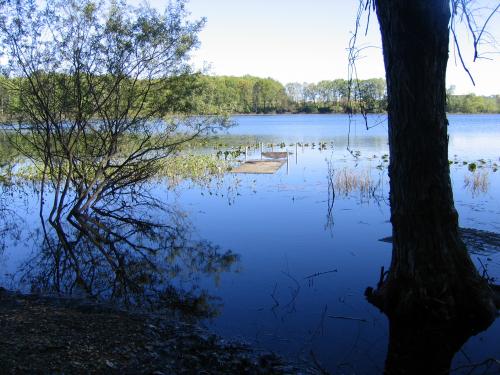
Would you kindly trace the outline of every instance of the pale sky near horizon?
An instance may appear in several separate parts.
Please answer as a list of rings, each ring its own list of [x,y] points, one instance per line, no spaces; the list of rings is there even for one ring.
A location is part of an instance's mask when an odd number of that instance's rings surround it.
[[[262,77],[271,77],[285,84],[291,82],[317,82],[324,79],[347,78],[348,56],[347,49],[351,33],[354,28],[358,0],[190,0],[186,5],[193,19],[206,17],[207,23],[200,35],[201,46],[193,55],[192,61],[197,68],[209,65],[211,74],[241,76],[247,74]],[[471,41],[461,35],[462,53],[467,56],[468,66],[476,82],[475,88],[458,60],[454,59],[454,47],[450,47],[450,57],[448,65],[447,86],[455,85],[457,94],[473,92],[480,95],[500,94],[500,54],[491,55],[494,60],[483,59],[473,63],[472,56]],[[384,70],[379,31],[376,16],[372,14],[368,35],[364,37],[364,29],[358,42],[358,46],[374,46],[365,50],[357,64],[358,78],[384,77]],[[490,24],[490,32],[500,41],[500,14],[496,14]],[[166,0],[150,0],[150,4],[159,8]]]

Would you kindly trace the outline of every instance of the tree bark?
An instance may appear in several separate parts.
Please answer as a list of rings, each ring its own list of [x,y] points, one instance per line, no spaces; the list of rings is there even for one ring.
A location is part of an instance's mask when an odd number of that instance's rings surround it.
[[[458,215],[455,209],[449,173],[445,78],[448,56],[450,9],[448,0],[374,0],[381,30],[388,95],[388,111],[390,162],[389,166],[391,219],[393,230],[393,246],[391,266],[386,278],[381,277],[377,290],[368,288],[366,293],[368,300],[377,306],[388,316],[390,324],[390,341],[385,373],[412,374],[447,373],[454,354],[470,336],[488,327],[495,318],[496,309],[493,300],[493,294],[486,281],[477,272],[458,233]]]

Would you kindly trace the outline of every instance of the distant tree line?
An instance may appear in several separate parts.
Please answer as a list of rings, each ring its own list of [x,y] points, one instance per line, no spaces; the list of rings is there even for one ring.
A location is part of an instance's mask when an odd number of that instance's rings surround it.
[[[250,76],[237,77],[227,76],[201,76],[197,79],[200,86],[194,95],[194,105],[195,111],[205,114],[210,114],[223,112],[244,114],[259,113],[355,113],[363,112],[372,113],[380,113],[385,112],[387,107],[386,84],[383,78],[375,78],[350,82],[344,79],[324,80],[317,83],[289,83],[284,86],[279,82],[270,78],[261,78]],[[490,96],[477,96],[473,94],[463,95],[454,95],[454,86],[447,91],[447,111],[453,113],[500,113],[500,95]]]
[[[381,113],[386,111],[387,103],[385,79],[375,78],[350,82],[344,79],[326,80],[315,83],[289,83],[285,85],[271,78],[261,78],[247,75],[242,77],[224,76],[193,75],[190,79],[196,82],[183,98],[179,98],[184,111],[189,108],[190,112],[197,114],[218,114],[225,113],[229,114],[278,113]],[[474,94],[460,95],[455,95],[453,85],[447,90],[447,111],[451,113],[500,113],[500,95],[488,96],[478,96]],[[9,107],[18,100],[6,88],[10,79],[0,75],[0,117],[4,117],[8,113]],[[152,102],[158,99],[151,97],[146,101]]]
[[[455,86],[451,86],[447,91],[447,111],[453,113],[500,113],[500,95],[486,96],[477,96],[472,93],[465,95],[454,95]]]
[[[324,80],[317,83],[290,83],[285,86],[285,90],[291,103],[295,112],[316,113],[339,113],[358,112],[363,111],[376,113],[385,111],[386,105],[386,87],[385,80],[380,78],[355,81],[349,81],[342,79],[328,80]]]
[[[477,96],[473,93],[465,95],[454,95],[448,96],[447,101],[447,111],[451,113],[500,113],[500,95],[488,96]]]
[[[290,100],[285,91],[285,89],[281,83],[270,78],[261,78],[250,76],[237,77],[221,76],[213,76],[199,75],[198,80],[199,88],[193,95],[194,107],[197,112],[205,114],[213,114],[222,112],[229,113],[279,113],[288,112],[292,109]]]

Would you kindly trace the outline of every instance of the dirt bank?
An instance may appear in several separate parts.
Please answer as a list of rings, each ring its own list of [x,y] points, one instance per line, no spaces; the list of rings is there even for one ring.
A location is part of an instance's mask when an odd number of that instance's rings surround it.
[[[126,312],[113,307],[86,300],[20,294],[0,288],[0,374],[44,373],[57,374],[104,373],[111,374],[320,374],[313,368],[288,364],[276,355],[256,350],[242,344],[227,342],[192,323],[151,314]]]

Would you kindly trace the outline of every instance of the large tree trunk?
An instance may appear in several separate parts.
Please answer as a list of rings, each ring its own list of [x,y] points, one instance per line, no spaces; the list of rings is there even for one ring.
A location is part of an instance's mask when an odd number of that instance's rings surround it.
[[[470,259],[458,232],[458,216],[454,206],[449,174],[445,79],[448,56],[450,9],[448,0],[375,0],[381,30],[387,82],[390,161],[389,166],[391,218],[393,229],[393,250],[391,267],[386,278],[380,282],[377,290],[367,289],[367,298],[387,314],[390,322],[390,342],[385,373],[423,374],[447,373],[453,355],[470,336],[488,327],[494,319],[496,311],[492,293],[486,281],[481,278]]]

